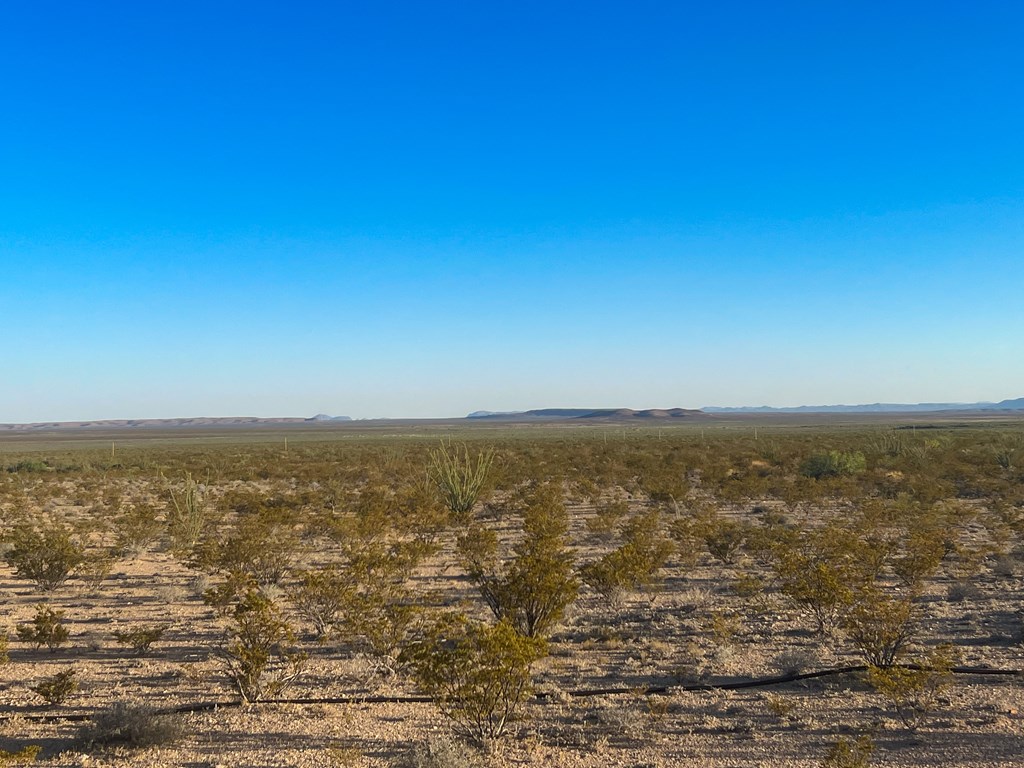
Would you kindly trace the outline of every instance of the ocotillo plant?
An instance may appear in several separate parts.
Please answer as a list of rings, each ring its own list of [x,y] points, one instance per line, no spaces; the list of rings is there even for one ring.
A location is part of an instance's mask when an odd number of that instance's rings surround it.
[[[488,450],[477,454],[475,461],[465,445],[461,450],[442,444],[441,448],[430,453],[430,472],[452,517],[457,521],[466,521],[480,495],[493,460],[493,452]]]

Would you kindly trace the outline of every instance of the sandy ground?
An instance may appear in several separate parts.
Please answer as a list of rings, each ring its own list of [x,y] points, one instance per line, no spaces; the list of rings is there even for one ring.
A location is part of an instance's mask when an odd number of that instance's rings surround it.
[[[811,619],[774,594],[756,605],[731,593],[727,586],[733,572],[704,553],[695,566],[670,563],[662,590],[630,596],[614,606],[586,588],[551,642],[551,655],[535,666],[535,685],[546,697],[531,704],[516,733],[479,764],[493,766],[816,766],[839,736],[870,732],[876,745],[873,766],[971,766],[1024,765],[1024,678],[958,676],[936,710],[916,732],[908,731],[884,700],[855,675],[743,691],[673,692],[657,697],[636,693],[578,698],[567,694],[577,689],[613,686],[631,688],[699,682],[719,682],[777,674],[797,660],[805,671],[861,663],[848,641],[814,636]],[[42,744],[42,762],[56,766],[414,766],[409,753],[415,744],[446,737],[452,727],[432,704],[265,704],[182,715],[186,733],[174,746],[108,753],[77,751],[74,739],[82,718],[120,701],[142,702],[160,709],[233,699],[215,654],[224,624],[201,599],[194,572],[158,548],[121,562],[93,594],[75,580],[56,591],[50,603],[67,614],[71,643],[51,653],[11,639],[10,663],[0,668],[0,749]],[[921,636],[928,644],[951,641],[961,650],[964,665],[1024,669],[1020,639],[1024,563],[1013,557],[972,580],[977,593],[963,602],[948,598],[953,576],[944,572],[930,582],[924,597]],[[410,683],[400,677],[376,674],[372,662],[341,644],[319,645],[306,638],[310,662],[306,675],[286,695],[303,699],[365,694],[416,694]],[[456,566],[450,545],[414,576],[415,587],[435,590],[447,603],[468,605],[485,615],[477,597]],[[41,595],[5,566],[0,571],[7,629],[30,618]],[[45,708],[28,686],[71,666],[78,671],[81,688],[61,707]],[[170,626],[148,657],[136,658],[113,640],[114,629],[151,624]],[[578,503],[570,508],[578,556],[585,561],[606,546],[583,525],[594,509]],[[736,635],[724,646],[711,640],[707,624],[714,610],[735,612],[739,619]],[[74,517],[75,506],[57,504],[54,511]]]

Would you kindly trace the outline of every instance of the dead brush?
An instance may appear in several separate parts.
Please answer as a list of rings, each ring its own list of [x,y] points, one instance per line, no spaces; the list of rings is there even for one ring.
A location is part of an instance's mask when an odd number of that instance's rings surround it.
[[[78,730],[75,741],[82,750],[109,750],[125,748],[143,748],[170,745],[180,740],[186,734],[181,720],[172,715],[162,714],[150,707],[130,702],[119,701],[114,703],[111,707],[98,713]]]
[[[30,765],[35,764],[38,757],[42,750],[42,745],[27,745],[18,750],[0,750],[0,766],[7,766]]]

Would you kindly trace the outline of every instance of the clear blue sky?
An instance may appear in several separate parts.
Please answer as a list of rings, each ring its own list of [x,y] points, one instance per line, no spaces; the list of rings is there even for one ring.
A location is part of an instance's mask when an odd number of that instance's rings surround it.
[[[1010,2],[263,3],[259,2],[50,3],[8,3],[0,28],[0,303],[4,341],[0,367],[0,422],[201,415],[437,416],[547,406],[680,406],[996,400],[1024,394],[1024,5]]]

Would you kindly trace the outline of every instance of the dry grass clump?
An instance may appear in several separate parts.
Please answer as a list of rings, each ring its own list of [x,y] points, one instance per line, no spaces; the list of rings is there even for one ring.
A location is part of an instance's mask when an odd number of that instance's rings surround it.
[[[415,744],[396,764],[396,768],[479,768],[482,764],[480,754],[469,746],[450,735],[443,734],[429,737]]]
[[[82,748],[88,750],[101,749],[111,749],[119,747],[140,748],[174,744],[184,736],[184,726],[174,715],[162,714],[150,707],[122,701],[114,704],[108,709],[97,714],[92,720],[81,727],[76,736],[76,742]]]
[[[12,751],[4,750],[0,750],[0,766],[30,765],[35,763],[37,757],[42,750],[41,745],[27,745],[19,750]]]

